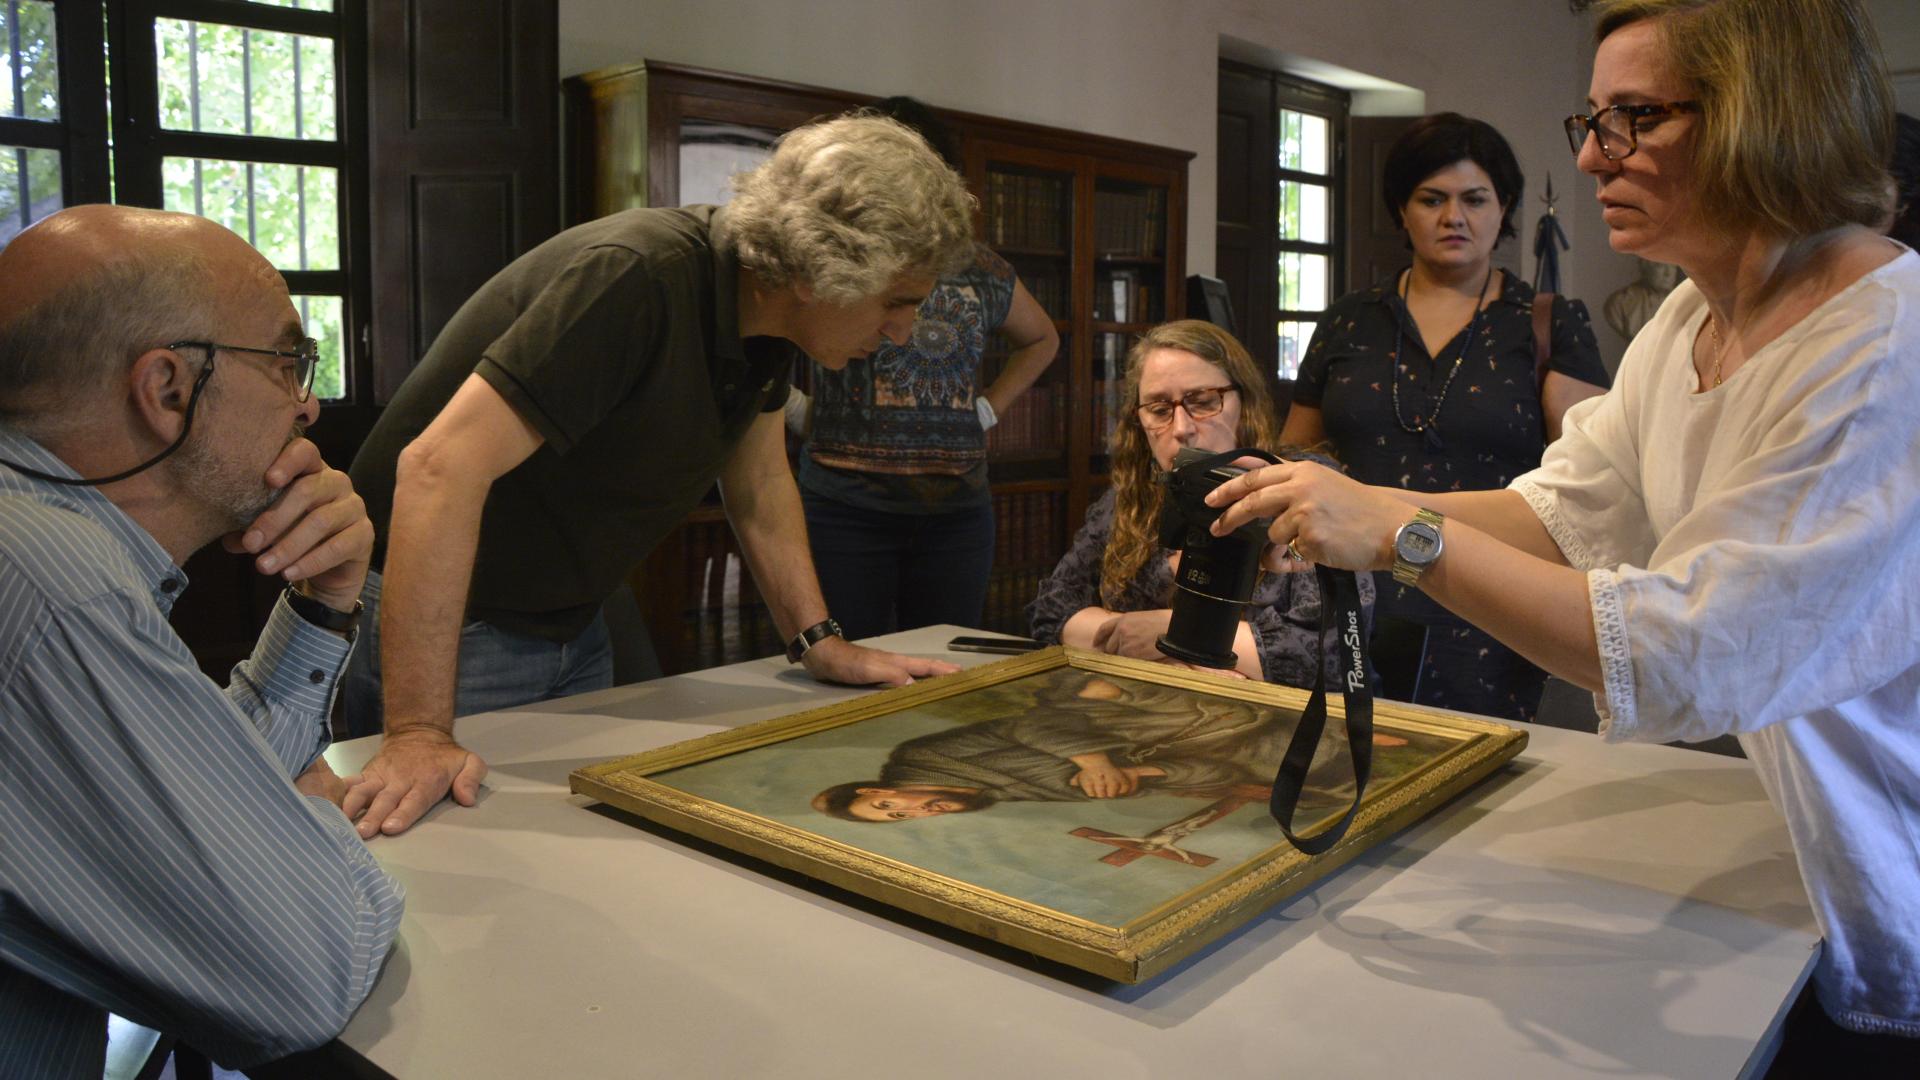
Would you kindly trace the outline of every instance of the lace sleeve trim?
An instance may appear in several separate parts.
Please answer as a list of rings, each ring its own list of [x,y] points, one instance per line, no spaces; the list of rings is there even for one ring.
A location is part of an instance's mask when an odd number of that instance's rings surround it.
[[[1559,515],[1557,501],[1536,482],[1524,476],[1513,481],[1511,489],[1520,494],[1545,527],[1556,544],[1572,566],[1585,570],[1593,568],[1598,560],[1580,537]]]
[[[1631,739],[1638,726],[1631,651],[1617,573],[1607,569],[1594,569],[1588,573],[1589,590],[1603,682],[1603,691],[1594,697],[1600,720],[1600,733],[1612,742]]]

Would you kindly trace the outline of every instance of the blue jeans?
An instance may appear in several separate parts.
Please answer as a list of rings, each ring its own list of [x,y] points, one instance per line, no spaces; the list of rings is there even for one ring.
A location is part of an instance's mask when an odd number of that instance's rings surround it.
[[[483,621],[469,621],[461,630],[456,682],[455,717],[494,710],[610,687],[613,676],[612,652],[605,620],[599,615],[575,640],[562,644],[501,629]],[[364,608],[359,639],[342,680],[340,693],[342,714],[348,737],[378,734],[384,729],[379,650],[379,609],[381,574],[370,572],[362,596]]]
[[[982,622],[995,546],[994,512],[990,503],[951,512],[928,514],[890,513],[863,509],[803,491],[802,496],[814,562],[828,609],[851,640],[943,622],[976,628]]]

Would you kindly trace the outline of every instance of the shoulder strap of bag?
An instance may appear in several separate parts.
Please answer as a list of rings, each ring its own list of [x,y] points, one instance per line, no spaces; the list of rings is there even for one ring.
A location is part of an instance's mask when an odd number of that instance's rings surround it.
[[[1532,322],[1535,347],[1535,359],[1536,391],[1542,389],[1547,375],[1551,346],[1551,327],[1552,307],[1557,295],[1553,293],[1537,293],[1532,304]]]

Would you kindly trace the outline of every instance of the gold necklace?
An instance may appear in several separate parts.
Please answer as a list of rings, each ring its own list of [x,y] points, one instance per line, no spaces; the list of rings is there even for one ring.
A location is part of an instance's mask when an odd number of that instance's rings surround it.
[[[1712,377],[1713,387],[1718,388],[1722,383],[1722,365],[1725,353],[1720,332],[1715,317],[1710,312],[1708,321],[1715,354]]]

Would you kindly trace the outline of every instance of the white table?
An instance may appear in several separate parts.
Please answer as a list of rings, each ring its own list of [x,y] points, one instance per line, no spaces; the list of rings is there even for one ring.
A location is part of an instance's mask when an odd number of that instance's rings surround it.
[[[1744,761],[1663,746],[1608,746],[1589,734],[1537,726],[1516,762],[1465,797],[1150,983],[1134,988],[1093,979],[677,837],[567,793],[574,768],[858,694],[814,683],[776,657],[459,721],[460,740],[490,762],[489,789],[474,809],[443,803],[405,836],[376,839],[373,850],[409,890],[401,940],[373,993],[340,1039],[396,1077],[822,1077],[910,1071],[918,1077],[1436,1076],[1732,1076],[1766,1060],[1780,1018],[1809,972],[1817,941],[1784,826]],[[884,646],[972,665],[994,657],[943,652],[951,626],[879,638]],[[374,740],[354,740],[328,752],[336,771],[357,772]]]

